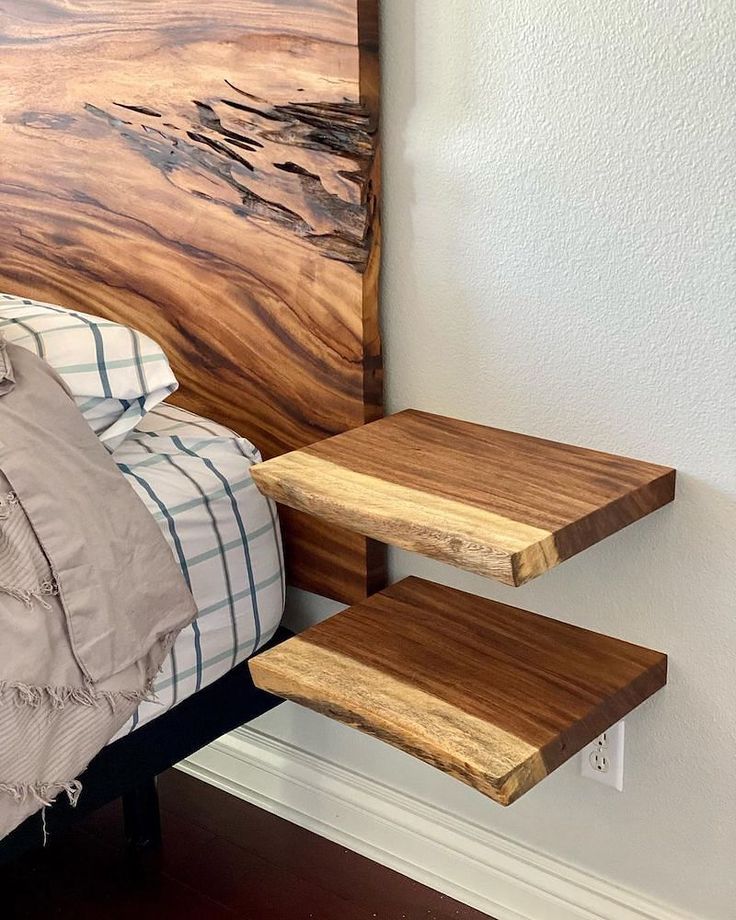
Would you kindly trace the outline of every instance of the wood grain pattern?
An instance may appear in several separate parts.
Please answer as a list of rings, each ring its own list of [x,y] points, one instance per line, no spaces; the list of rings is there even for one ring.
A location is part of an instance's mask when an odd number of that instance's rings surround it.
[[[410,577],[249,661],[254,682],[264,690],[294,701],[387,741],[470,785],[507,806],[664,685],[668,663],[664,654],[419,579]]]
[[[308,512],[381,541],[430,556],[511,585],[521,585],[674,499],[675,471],[670,468],[424,413],[408,410],[254,467],[253,474],[259,489],[285,505]]]
[[[117,4],[104,0],[7,0],[0,9],[0,290],[60,303],[132,324],[163,343],[181,383],[180,403],[243,432],[270,458],[380,417],[382,404],[377,288],[380,257],[377,0],[180,0],[129,0]],[[340,532],[287,512],[284,523],[291,581],[349,601],[383,583],[382,553],[361,535]]]

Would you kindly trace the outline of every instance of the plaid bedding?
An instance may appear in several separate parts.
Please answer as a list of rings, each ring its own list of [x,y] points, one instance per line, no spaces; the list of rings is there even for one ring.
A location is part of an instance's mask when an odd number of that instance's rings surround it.
[[[178,387],[164,352],[152,339],[124,325],[79,312],[0,292],[0,332],[6,340],[32,351],[52,366],[68,387],[85,419],[109,450],[113,450],[148,411],[160,403]]]
[[[257,449],[222,426],[165,403],[151,411],[113,454],[114,460],[159,524],[195,598],[199,612],[196,621],[181,633],[155,685],[158,703],[145,702],[116,738],[155,718],[226,673],[268,641],[276,631],[283,613],[285,594],[283,556],[275,506],[256,490],[249,472],[250,465],[260,459]]]

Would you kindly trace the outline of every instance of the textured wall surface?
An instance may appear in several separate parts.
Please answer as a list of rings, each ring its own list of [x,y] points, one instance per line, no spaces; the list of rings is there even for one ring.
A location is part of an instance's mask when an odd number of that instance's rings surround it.
[[[730,0],[591,0],[587,3],[544,0],[385,0],[383,22],[386,172],[384,325],[390,410],[412,406],[676,466],[680,472],[677,502],[525,587],[512,590],[403,553],[392,556],[395,576],[413,572],[669,652],[672,666],[669,686],[627,719],[625,789],[622,794],[579,777],[577,758],[506,811],[440,774],[357,734],[353,745],[321,719],[321,732],[289,706],[270,716],[271,725],[303,744],[606,878],[704,918],[732,919],[736,902],[736,688],[736,285],[734,281],[734,111],[736,8]]]

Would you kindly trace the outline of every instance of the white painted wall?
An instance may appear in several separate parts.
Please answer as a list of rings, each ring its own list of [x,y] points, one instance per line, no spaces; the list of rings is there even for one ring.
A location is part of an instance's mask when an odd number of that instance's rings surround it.
[[[627,720],[627,756],[624,794],[579,778],[571,763],[509,809],[504,810],[459,784],[398,752],[288,705],[260,721],[261,727],[606,878],[706,918],[736,918],[736,356],[733,212],[736,4],[725,0],[383,0],[386,159],[384,324],[390,410],[411,406],[677,466],[680,471],[678,502],[521,589],[511,589],[405,554],[392,554],[394,576],[413,572],[671,653],[671,684]]]

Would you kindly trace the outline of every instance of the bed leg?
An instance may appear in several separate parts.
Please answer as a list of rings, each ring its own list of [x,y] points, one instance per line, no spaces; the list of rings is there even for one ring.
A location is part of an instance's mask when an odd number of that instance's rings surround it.
[[[124,793],[122,797],[125,835],[129,845],[136,849],[155,849],[161,845],[161,826],[156,777],[152,776]]]

